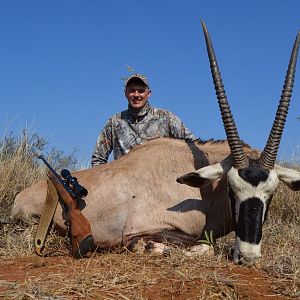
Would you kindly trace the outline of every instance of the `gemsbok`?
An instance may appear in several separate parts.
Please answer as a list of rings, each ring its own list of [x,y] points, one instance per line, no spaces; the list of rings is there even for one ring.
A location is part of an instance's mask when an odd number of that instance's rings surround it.
[[[89,191],[83,213],[90,222],[95,243],[99,248],[106,249],[122,245],[130,249],[142,238],[148,248],[166,242],[195,248],[204,233],[212,231],[215,238],[225,235],[234,229],[236,235],[234,260],[249,263],[255,262],[261,255],[262,229],[268,206],[280,180],[294,190],[300,190],[300,173],[292,169],[285,168],[275,164],[277,154],[288,110],[294,79],[300,36],[298,32],[293,48],[275,120],[265,147],[262,152],[251,148],[240,140],[227,99],[210,37],[205,24],[202,22],[213,79],[224,126],[227,137],[227,141],[200,141],[190,142],[168,138],[159,138],[138,146],[119,159],[104,165],[73,173]],[[47,186],[46,181],[41,181],[17,195],[12,212],[15,218],[41,214],[46,195]],[[54,222],[64,228],[60,206],[54,215]]]

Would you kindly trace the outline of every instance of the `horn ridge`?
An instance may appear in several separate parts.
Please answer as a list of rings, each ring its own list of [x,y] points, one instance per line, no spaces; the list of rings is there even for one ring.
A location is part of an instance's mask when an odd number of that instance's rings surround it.
[[[264,149],[260,157],[259,162],[261,166],[267,169],[271,169],[274,167],[280,143],[286,119],[288,113],[289,105],[292,94],[295,75],[297,59],[300,40],[300,32],[298,32],[293,47],[285,79],[281,96],[277,110],[274,122]]]
[[[239,137],[238,133],[229,104],[227,98],[218,65],[216,58],[211,40],[207,29],[205,24],[203,20],[201,20],[202,25],[205,38],[208,55],[210,63],[210,67],[212,75],[216,93],[223,122],[223,124],[231,152],[233,162],[233,166],[238,169],[244,168],[248,166],[248,159],[244,153],[243,146]]]

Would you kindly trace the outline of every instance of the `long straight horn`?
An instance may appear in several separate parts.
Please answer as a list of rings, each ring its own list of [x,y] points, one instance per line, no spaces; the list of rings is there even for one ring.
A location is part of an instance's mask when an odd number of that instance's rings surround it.
[[[222,117],[223,123],[231,153],[233,161],[233,166],[238,169],[247,167],[248,163],[248,159],[244,152],[242,143],[239,137],[237,129],[230,108],[224,88],[222,81],[221,75],[216,58],[211,40],[207,29],[205,24],[202,19],[201,21],[205,38],[210,65],[212,75],[216,93],[218,100],[220,110]]]
[[[260,165],[267,169],[273,169],[275,163],[278,150],[282,135],[288,111],[290,100],[292,93],[296,67],[298,52],[300,40],[300,32],[298,32],[294,44],[284,84],[275,119],[267,142],[259,160]]]

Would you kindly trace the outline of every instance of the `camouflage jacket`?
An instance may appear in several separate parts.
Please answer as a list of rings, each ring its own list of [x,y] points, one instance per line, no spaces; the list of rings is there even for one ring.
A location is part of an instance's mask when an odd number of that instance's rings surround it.
[[[166,110],[153,107],[148,104],[141,110],[137,112],[130,108],[115,115],[110,118],[104,128],[99,134],[92,157],[92,166],[94,166],[107,163],[108,158],[110,153],[113,151],[115,160],[128,152],[136,145],[144,143],[148,140],[160,137],[169,137],[180,138],[188,140],[194,140],[196,139],[191,132],[176,115]]]

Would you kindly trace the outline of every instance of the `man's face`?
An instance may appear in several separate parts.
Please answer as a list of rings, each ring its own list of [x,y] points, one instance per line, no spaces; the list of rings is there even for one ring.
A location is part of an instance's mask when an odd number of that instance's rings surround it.
[[[133,108],[136,109],[140,109],[144,107],[147,101],[151,94],[151,92],[147,86],[142,84],[136,83],[132,83],[127,86],[125,91],[125,95],[128,100],[129,105]]]

